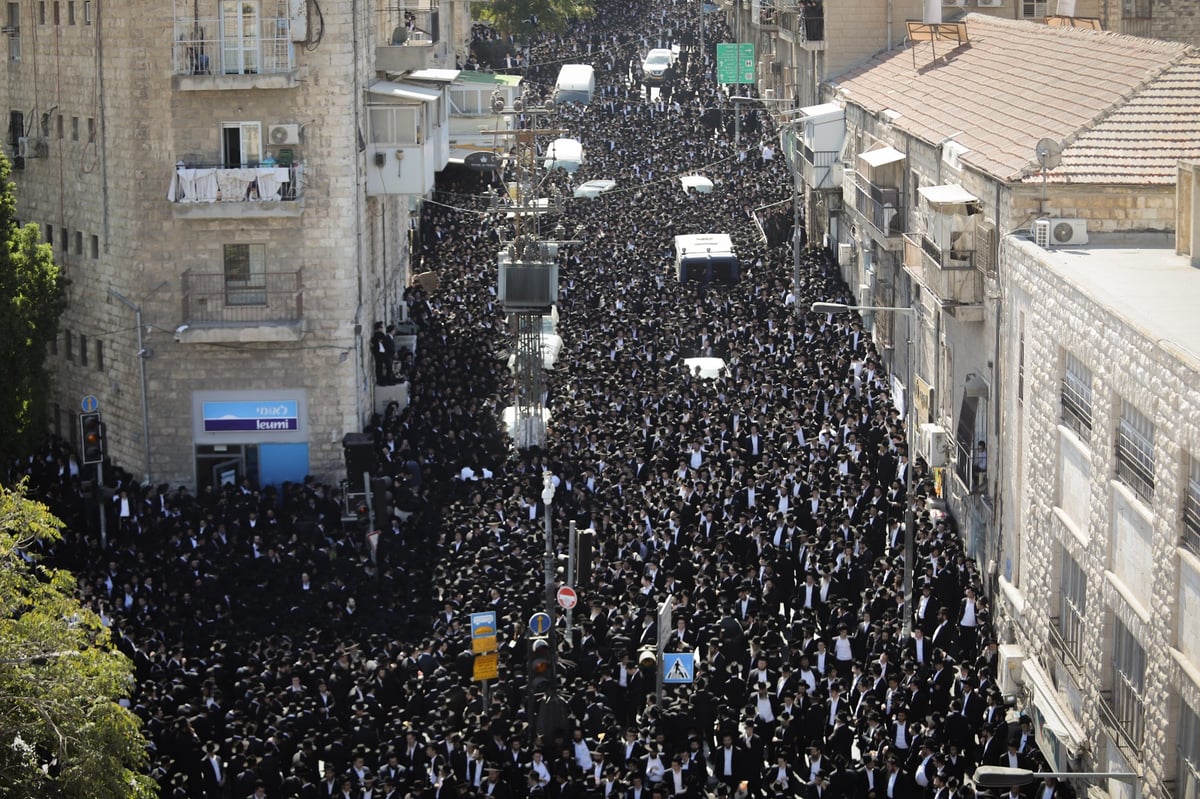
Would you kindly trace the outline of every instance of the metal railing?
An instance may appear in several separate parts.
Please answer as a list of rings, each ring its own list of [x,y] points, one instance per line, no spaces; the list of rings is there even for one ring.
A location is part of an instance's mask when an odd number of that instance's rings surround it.
[[[903,194],[898,188],[874,185],[862,172],[857,172],[855,178],[855,208],[877,230],[884,236],[896,236],[905,232],[906,213],[903,203]]]
[[[1120,22],[1120,32],[1129,35],[1146,38],[1152,38],[1152,17],[1123,17]]]
[[[241,324],[285,323],[300,320],[303,315],[303,270],[292,272],[266,272],[243,279],[234,279],[224,273],[197,273],[189,269],[182,274],[182,304],[183,320],[189,324],[209,323],[234,325]]]
[[[415,45],[431,45],[440,39],[438,6],[427,1],[395,4],[390,4],[385,8],[380,8],[376,13],[376,29],[378,33],[378,44],[388,46]]]
[[[176,19],[174,27],[173,51],[174,75],[229,75],[274,74],[289,72],[295,68],[295,56],[289,19],[285,17],[268,17],[259,19],[251,17],[232,19]]]
[[[185,164],[179,161],[175,167],[170,198],[177,203],[228,203],[286,201],[296,201],[301,195],[301,180],[302,170],[300,164],[278,165],[273,166],[260,164],[253,166],[229,168],[216,164]]]

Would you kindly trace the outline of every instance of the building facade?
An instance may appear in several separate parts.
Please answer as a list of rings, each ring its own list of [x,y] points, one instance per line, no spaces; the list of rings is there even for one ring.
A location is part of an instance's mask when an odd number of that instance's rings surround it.
[[[213,0],[168,3],[21,0],[7,3],[9,144],[21,220],[39,223],[69,281],[69,304],[51,360],[55,375],[54,426],[64,437],[74,437],[81,397],[95,396],[107,425],[110,456],[143,479],[204,486],[227,479],[274,483],[314,474],[333,479],[341,471],[343,434],[360,430],[375,403],[374,373],[367,344],[374,321],[396,322],[407,278],[411,212],[445,159],[445,89],[437,84],[394,88],[379,71],[453,65],[454,53],[440,32],[455,30],[454,10],[466,3],[413,6],[358,0]]]

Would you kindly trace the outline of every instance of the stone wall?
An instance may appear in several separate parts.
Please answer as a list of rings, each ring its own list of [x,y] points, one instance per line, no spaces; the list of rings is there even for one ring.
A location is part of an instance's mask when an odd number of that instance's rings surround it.
[[[1022,466],[1012,479],[1020,483],[1020,506],[1011,506],[1005,520],[1007,542],[1020,538],[1014,554],[1022,560],[1012,580],[1001,579],[1004,590],[997,604],[999,629],[1047,667],[1062,661],[1048,633],[1060,611],[1061,552],[1066,551],[1078,562],[1087,578],[1086,610],[1082,638],[1082,667],[1068,691],[1082,694],[1080,722],[1088,741],[1094,742],[1092,765],[1104,766],[1101,693],[1112,689],[1112,620],[1120,618],[1146,651],[1143,796],[1161,790],[1176,774],[1175,738],[1181,702],[1198,707],[1200,621],[1180,609],[1197,594],[1196,578],[1182,586],[1181,572],[1198,570],[1197,558],[1178,547],[1188,463],[1200,450],[1200,400],[1194,389],[1200,379],[1200,366],[1194,357],[1154,341],[1055,274],[1043,260],[1045,252],[1028,241],[1007,236],[1001,258],[1011,297],[1003,322],[1004,357],[1016,374],[1022,316],[1024,348],[1023,401],[1017,402],[1017,381],[1007,381],[1004,398],[1004,462]],[[1152,501],[1146,504],[1115,478],[1115,438],[1122,398],[1131,402],[1155,424],[1155,487]],[[1091,434],[1082,438],[1060,424],[1063,362],[1068,351],[1091,369],[1093,398]],[[1086,500],[1063,496],[1064,487],[1085,492]],[[1131,550],[1144,534],[1149,552]]]
[[[108,295],[109,288],[143,307],[153,475],[156,481],[192,483],[191,395],[198,390],[306,389],[310,398],[310,470],[324,479],[336,479],[342,467],[341,435],[359,429],[371,404],[371,364],[364,344],[374,320],[394,321],[407,273],[407,204],[397,198],[367,200],[362,186],[363,162],[356,143],[366,123],[361,117],[362,91],[373,75],[374,8],[353,0],[323,1],[324,35],[319,44],[294,43],[295,74],[288,81],[265,75],[250,80],[273,88],[184,90],[175,74],[172,6],[155,0],[132,0],[93,5],[93,24],[67,24],[65,6],[60,24],[36,24],[36,4],[22,3],[22,60],[8,66],[9,108],[50,114],[50,158],[31,160],[17,177],[20,219],[53,226],[56,250],[71,279],[71,303],[62,324],[72,335],[73,358],[68,359],[63,336],[54,357],[61,430],[70,432],[81,395],[96,394],[108,424],[112,458],[140,476],[144,455],[134,312]],[[261,123],[264,149],[271,124],[300,124],[300,143],[288,146],[303,165],[302,212],[270,218],[239,214],[235,203],[215,219],[178,215],[166,192],[177,161],[214,164],[221,160],[222,125],[239,121]],[[215,345],[178,342],[174,332],[186,320],[182,273],[222,273],[225,244],[265,244],[267,272],[303,272],[302,338],[275,344],[236,340]],[[218,17],[218,0],[201,0],[200,17]],[[88,336],[89,366],[80,364],[78,335]],[[97,370],[95,341],[104,342],[104,372]],[[87,142],[88,119],[95,119],[95,142]],[[64,138],[57,139],[57,115],[64,116]],[[75,254],[75,231],[82,233],[82,254]],[[63,228],[70,231],[65,253],[59,240]],[[80,141],[71,136],[78,116]]]

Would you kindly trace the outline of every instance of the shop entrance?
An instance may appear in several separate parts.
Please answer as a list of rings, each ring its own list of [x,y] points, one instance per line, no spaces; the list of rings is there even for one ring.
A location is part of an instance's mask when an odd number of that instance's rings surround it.
[[[256,483],[259,475],[258,463],[259,459],[258,445],[224,444],[226,445],[197,445],[196,450],[196,466],[197,490],[202,492],[209,487],[219,489],[224,486],[240,484],[245,477],[250,476]]]

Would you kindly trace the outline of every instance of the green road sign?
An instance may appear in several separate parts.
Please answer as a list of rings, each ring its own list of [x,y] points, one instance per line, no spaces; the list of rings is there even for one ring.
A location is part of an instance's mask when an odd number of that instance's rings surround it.
[[[753,43],[718,43],[717,48],[717,79],[719,84],[750,84],[755,82],[755,49]]]

